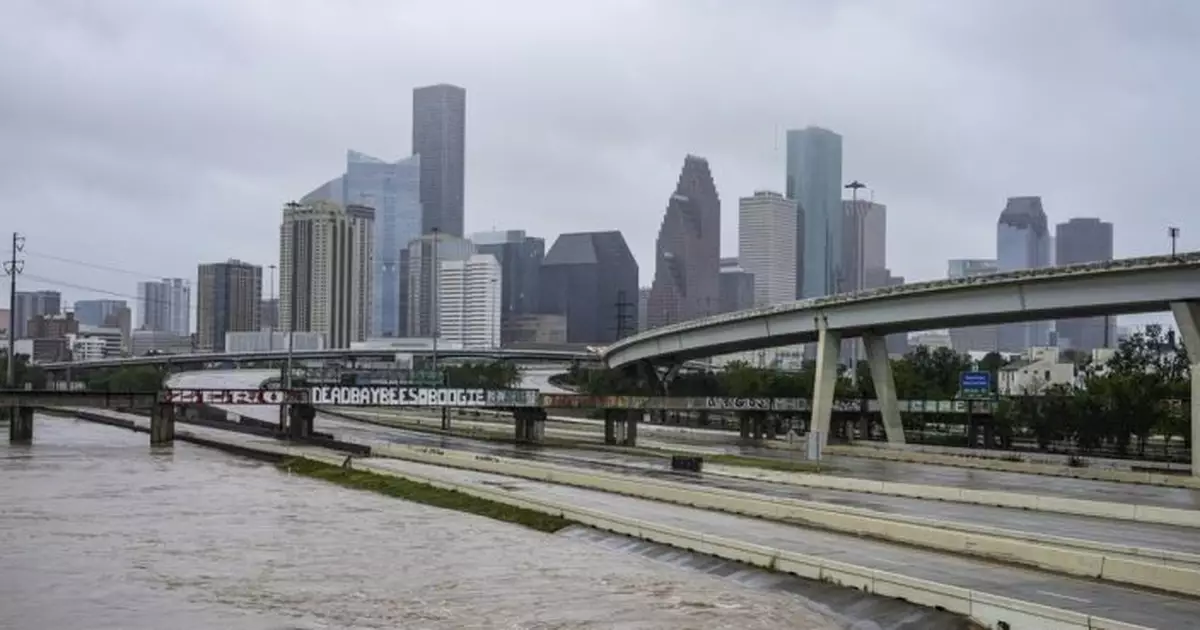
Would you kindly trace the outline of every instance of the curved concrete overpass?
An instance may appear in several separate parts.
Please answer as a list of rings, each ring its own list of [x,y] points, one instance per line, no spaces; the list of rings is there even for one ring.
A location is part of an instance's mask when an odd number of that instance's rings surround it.
[[[48,371],[152,365],[183,365],[232,362],[274,361],[285,360],[288,353],[284,351],[264,351],[258,352],[206,353],[144,356],[140,357],[101,359],[86,361],[45,363],[41,366]],[[483,359],[525,361],[545,363],[554,362],[595,361],[599,357],[591,351],[512,349],[497,349],[493,350],[440,350],[436,353],[439,359]],[[388,349],[326,349],[316,350],[294,351],[291,356],[295,360],[371,359],[391,361],[399,354],[418,356],[431,356],[432,352],[428,350]]]
[[[688,360],[735,352],[802,343],[817,342],[817,361],[812,404],[812,427],[821,443],[828,437],[841,338],[862,336],[889,443],[903,443],[904,437],[884,335],[892,333],[962,326],[1014,323],[1049,319],[1166,311],[1172,311],[1186,348],[1200,349],[1200,252],[1180,255],[1138,258],[899,286],[787,303],[704,318],[658,328],[626,338],[600,351],[605,364],[614,368],[638,363],[678,365]],[[1200,444],[1200,350],[1190,354],[1192,381],[1192,444]],[[1193,450],[1192,474],[1200,476],[1200,448]]]
[[[1011,323],[1071,317],[1140,313],[1171,310],[1171,304],[1200,300],[1200,253],[1128,259],[1102,263],[1004,273],[980,277],[911,284],[774,305],[698,319],[653,329],[621,340],[599,351],[608,367],[619,367],[641,361],[674,363],[742,351],[819,341],[823,329],[842,338],[965,326]]]

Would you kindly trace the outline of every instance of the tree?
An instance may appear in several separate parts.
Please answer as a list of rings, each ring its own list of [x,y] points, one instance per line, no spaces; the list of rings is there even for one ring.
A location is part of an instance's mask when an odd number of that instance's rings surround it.
[[[469,362],[456,365],[449,365],[444,368],[446,386],[455,387],[494,389],[505,389],[514,387],[520,381],[520,370],[514,363],[502,361],[491,362]]]
[[[164,374],[156,366],[131,366],[126,367],[94,371],[86,377],[85,382],[88,389],[118,392],[151,392],[160,390],[164,383]]]
[[[17,354],[14,368],[15,386],[21,388],[44,389],[47,379],[43,370],[38,366],[31,364],[29,355],[23,354]],[[5,379],[7,375],[8,363],[8,354],[0,356],[0,379]],[[0,380],[6,386],[6,382]]]

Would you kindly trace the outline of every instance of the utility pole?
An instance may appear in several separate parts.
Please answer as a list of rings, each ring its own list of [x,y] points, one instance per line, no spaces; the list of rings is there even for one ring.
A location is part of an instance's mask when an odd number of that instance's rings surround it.
[[[1176,256],[1177,250],[1177,241],[1179,237],[1180,233],[1180,227],[1168,227],[1168,234],[1171,241],[1171,253],[1172,257]]]
[[[616,339],[622,339],[632,332],[635,327],[631,322],[632,316],[630,309],[635,305],[628,301],[625,290],[619,290],[617,293],[617,300],[614,305],[616,309],[616,318],[615,327]]]
[[[8,335],[8,344],[6,364],[6,386],[11,389],[16,387],[15,368],[16,364],[15,345],[15,321],[17,313],[16,305],[17,283],[17,277],[23,270],[24,261],[17,258],[19,253],[24,249],[25,238],[15,231],[12,235],[12,242],[10,259],[4,263],[4,271],[10,278],[10,291]]]

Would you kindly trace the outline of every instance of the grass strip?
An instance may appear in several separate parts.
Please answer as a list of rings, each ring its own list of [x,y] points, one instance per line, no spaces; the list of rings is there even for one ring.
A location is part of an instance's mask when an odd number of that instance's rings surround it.
[[[611,445],[602,443],[567,439],[547,436],[539,445],[544,447],[607,452],[648,457],[668,457],[675,455],[698,457],[709,463],[737,467],[754,468],[786,472],[820,473],[836,470],[835,466],[796,459],[774,458],[727,454],[718,454],[690,451],[685,448],[673,449],[663,449],[652,447],[635,447]],[[338,413],[339,417],[361,422],[427,434],[466,438],[494,443],[515,444],[515,439],[504,434],[500,430],[492,431],[477,429],[443,429],[400,419],[369,418],[351,414]]]
[[[333,465],[304,458],[293,457],[282,460],[276,465],[282,470],[354,489],[368,491],[413,502],[482,516],[496,520],[520,525],[543,532],[554,533],[575,523],[563,517],[509,505],[394,476]]]

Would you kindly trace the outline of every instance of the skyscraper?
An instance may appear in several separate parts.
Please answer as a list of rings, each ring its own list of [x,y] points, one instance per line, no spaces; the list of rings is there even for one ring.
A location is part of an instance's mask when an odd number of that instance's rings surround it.
[[[523,230],[509,230],[498,232],[478,233],[470,237],[478,253],[493,255],[500,264],[503,279],[501,304],[502,314],[502,336],[506,344],[513,338],[508,329],[515,316],[536,313],[538,308],[538,284],[540,268],[545,255],[545,241],[541,238],[527,236]]]
[[[474,254],[465,260],[449,260],[440,263],[438,293],[439,338],[447,343],[473,349],[491,349],[501,346],[502,275],[500,262],[491,254]]]
[[[547,252],[542,264],[539,297],[541,313],[566,316],[567,325],[567,342],[572,343],[604,344],[614,341],[621,335],[632,333],[638,321],[638,266],[622,234],[616,231],[561,234]]]
[[[230,260],[226,262],[202,264],[198,266],[197,295],[197,345],[200,350],[213,351],[224,351],[226,332],[247,332],[260,330],[261,322],[262,267],[237,260]]]
[[[423,215],[420,233],[429,235],[435,228],[448,235],[462,237],[464,233],[465,133],[465,89],[452,85],[441,84],[413,89],[412,152],[420,156],[420,197]]]
[[[949,330],[952,348],[960,353],[972,352],[991,352],[999,350],[998,337],[999,327],[995,325],[986,325],[960,328],[953,328]],[[996,260],[986,259],[953,259],[948,261],[947,279],[957,279],[977,277],[996,273],[998,268]]]
[[[191,307],[191,286],[188,281],[180,278],[165,278],[159,281],[139,282],[138,287],[138,329],[145,330],[169,332],[179,336],[188,336],[191,331],[190,311]]]
[[[748,309],[754,306],[755,294],[755,276],[740,266],[738,258],[722,258],[720,262],[719,279],[719,312],[724,313]]]
[[[865,200],[842,200],[843,215],[842,272],[841,292],[858,291],[886,286],[886,245],[887,217],[885,205]]]
[[[1072,218],[1056,226],[1055,245],[1055,264],[1059,266],[1112,260],[1114,255],[1114,239],[1113,224],[1096,218]],[[1112,346],[1115,341],[1116,330],[1115,317],[1109,316],[1058,320],[1055,325],[1059,345],[1083,351]]]
[[[362,206],[343,206],[331,201],[318,200],[308,204],[290,203],[284,206],[280,237],[280,283],[279,324],[282,331],[316,332],[325,335],[326,348],[347,348],[351,342],[364,340],[369,333],[372,308],[374,209]]]
[[[843,237],[842,184],[842,136],[820,127],[808,127],[802,130],[788,130],[787,137],[786,198],[797,200],[800,219],[797,223],[797,298],[819,297],[839,292],[839,282],[842,278],[841,270]]]
[[[648,305],[647,323],[651,328],[719,313],[720,229],[720,202],[707,160],[702,157],[687,155],[677,185],[669,200],[656,243],[656,265]]]
[[[20,291],[16,292],[13,311],[10,315],[10,324],[13,328],[15,338],[26,338],[29,334],[29,320],[39,316],[53,316],[61,314],[61,294],[56,291],[38,290],[40,291]]]
[[[101,327],[105,325],[105,321],[112,315],[127,307],[125,300],[105,299],[96,299],[94,300],[77,300],[74,304],[75,319],[82,325],[96,327]]]
[[[343,205],[359,204],[375,209],[374,262],[372,272],[372,337],[402,337],[405,331],[400,328],[400,264],[399,259],[401,251],[408,242],[420,235],[422,216],[420,197],[420,157],[416,156],[390,163],[353,150],[347,153],[347,167],[343,189]]]
[[[407,307],[407,336],[428,338],[437,335],[438,327],[434,319],[440,311],[434,278],[440,263],[466,260],[476,253],[473,243],[460,237],[439,233],[427,234],[411,241],[406,249],[406,288],[405,303]]]
[[[793,301],[796,295],[797,227],[798,216],[796,203],[775,192],[757,190],[752,197],[744,197],[739,200],[738,243],[738,265],[754,277],[754,304],[765,305]]]
[[[353,150],[347,150],[345,174],[311,191],[301,199],[301,203],[324,201],[339,203],[344,207],[358,204],[375,210],[373,247],[372,291],[371,337],[399,337],[405,334],[401,288],[401,252],[407,243],[421,234],[422,210],[420,199],[420,156],[390,162]]]
[[[1005,272],[1048,267],[1051,260],[1050,237],[1047,219],[1041,198],[1036,196],[1010,197],[999,217],[997,228],[997,267],[999,272]],[[1028,322],[1001,326],[998,333],[998,350],[1004,352],[1022,352],[1030,347],[1049,344],[1049,322]]]

